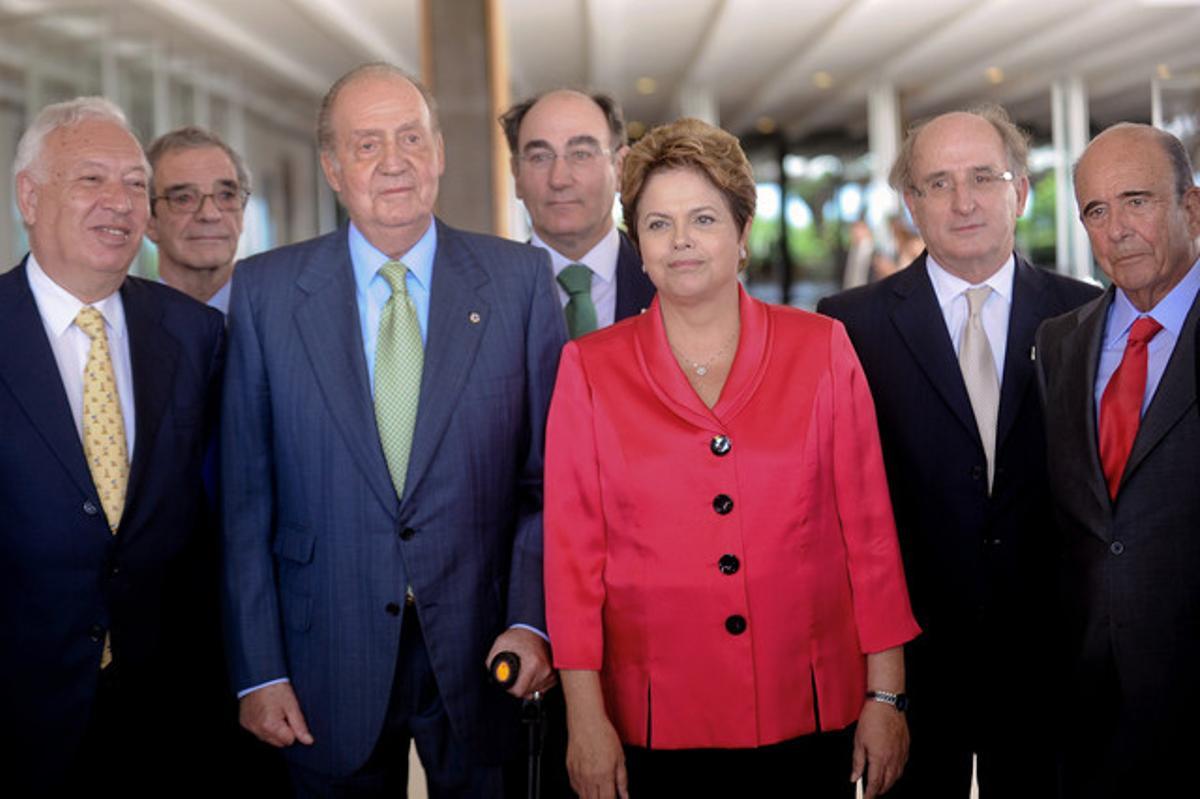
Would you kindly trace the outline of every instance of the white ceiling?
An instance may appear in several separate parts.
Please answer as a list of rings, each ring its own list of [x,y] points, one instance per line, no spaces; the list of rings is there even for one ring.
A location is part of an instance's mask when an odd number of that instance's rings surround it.
[[[678,115],[681,89],[711,97],[724,127],[743,135],[768,115],[794,139],[824,133],[862,137],[866,126],[866,96],[871,87],[884,81],[896,86],[905,116],[914,118],[986,99],[1004,103],[1024,124],[1049,129],[1049,85],[1061,76],[1079,76],[1087,87],[1094,124],[1150,117],[1150,84],[1161,65],[1173,76],[1200,75],[1200,0],[661,0],[499,0],[509,38],[514,97],[562,85],[588,86],[611,92],[622,102],[630,119],[652,124]],[[361,60],[384,58],[414,71],[419,67],[419,0],[0,0],[0,68],[39,56],[20,44],[34,36],[58,35],[93,48],[105,41],[134,54],[152,43],[182,69],[194,62],[274,101],[309,108],[337,76]],[[657,90],[644,96],[635,89],[639,78],[653,78]],[[988,69],[1004,73],[1000,82],[989,82]]]

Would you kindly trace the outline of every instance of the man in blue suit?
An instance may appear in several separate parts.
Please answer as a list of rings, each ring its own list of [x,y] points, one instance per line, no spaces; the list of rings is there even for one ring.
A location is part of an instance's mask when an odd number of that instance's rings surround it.
[[[235,273],[230,312],[230,353],[221,423],[225,530],[224,587],[233,682],[240,694],[242,725],[285,751],[295,786],[305,796],[402,790],[410,739],[416,744],[434,796],[501,795],[501,767],[520,734],[514,702],[489,685],[484,664],[502,649],[518,653],[523,669],[511,693],[521,696],[554,684],[543,629],[541,497],[544,422],[565,330],[544,253],[523,245],[454,230],[432,216],[444,159],[435,106],[425,90],[389,64],[357,67],[333,85],[322,104],[317,130],[324,174],[349,214],[350,223],[334,233],[244,261]]]
[[[642,269],[641,259],[632,243],[614,224],[613,209],[622,162],[627,151],[624,117],[620,108],[608,95],[558,90],[517,103],[500,117],[509,148],[517,196],[525,203],[533,228],[531,243],[548,250],[571,335],[576,336],[642,312],[654,296],[654,287]]]
[[[149,218],[149,166],[120,109],[102,98],[89,97],[45,107],[21,138],[14,166],[18,205],[29,236],[30,252],[17,267],[0,276],[0,511],[0,777],[8,795],[148,795],[151,788],[168,794],[179,779],[200,790],[215,773],[197,763],[201,753],[218,748],[221,671],[214,572],[216,536],[206,506],[200,467],[215,414],[225,332],[220,314],[167,287],[126,276]]]

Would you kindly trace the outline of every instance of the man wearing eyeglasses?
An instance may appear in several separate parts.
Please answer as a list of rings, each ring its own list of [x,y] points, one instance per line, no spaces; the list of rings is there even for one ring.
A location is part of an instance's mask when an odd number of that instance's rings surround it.
[[[641,260],[631,242],[614,227],[613,209],[619,175],[626,150],[624,115],[613,99],[603,94],[588,94],[562,89],[514,105],[500,119],[508,143],[517,196],[524,202],[533,226],[532,244],[548,250],[572,338],[641,312],[653,298],[654,288],[641,269]]]
[[[244,208],[250,192],[250,177],[240,155],[214,133],[198,127],[189,126],[166,133],[154,141],[146,152],[154,174],[151,214],[145,234],[158,245],[160,278],[163,282],[224,313],[228,312],[230,284],[243,223]]]
[[[1027,138],[999,106],[942,115],[909,130],[891,174],[928,248],[907,268],[882,281],[823,300],[817,308],[845,323],[872,388],[913,609],[924,633],[905,648],[912,752],[905,773],[889,797],[969,797],[974,757],[981,797],[1055,796],[1051,615],[1055,604],[1052,512],[1046,477],[1044,431],[1034,375],[1034,334],[1041,320],[1068,311],[1098,294],[1097,288],[1034,267],[1014,252],[1014,230],[1028,197]]]

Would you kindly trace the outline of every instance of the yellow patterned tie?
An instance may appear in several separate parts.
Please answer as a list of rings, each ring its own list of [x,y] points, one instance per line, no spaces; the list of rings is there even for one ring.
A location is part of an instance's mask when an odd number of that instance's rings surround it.
[[[86,306],[79,311],[75,323],[91,340],[83,381],[83,445],[90,472],[111,532],[115,535],[124,508],[129,468],[124,423],[103,317],[94,307]],[[106,634],[100,668],[106,668],[112,661],[110,636]]]

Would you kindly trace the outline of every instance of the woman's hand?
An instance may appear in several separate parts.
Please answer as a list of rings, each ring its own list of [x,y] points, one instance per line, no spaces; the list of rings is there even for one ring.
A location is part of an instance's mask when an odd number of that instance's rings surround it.
[[[909,733],[904,715],[890,705],[872,700],[867,700],[860,714],[854,742],[851,782],[858,781],[866,767],[867,783],[864,787],[863,799],[873,799],[889,790],[901,774],[908,756],[909,744]]]
[[[628,799],[627,780],[623,750],[619,737],[606,712],[598,672],[587,670],[567,670],[560,672],[567,706],[568,740],[567,767],[571,785],[581,799],[611,799],[615,796]]]
[[[590,719],[570,727],[567,757],[567,766],[571,785],[581,799],[611,799],[615,796],[628,799],[627,780],[622,746],[614,727],[605,715],[597,719]]]

